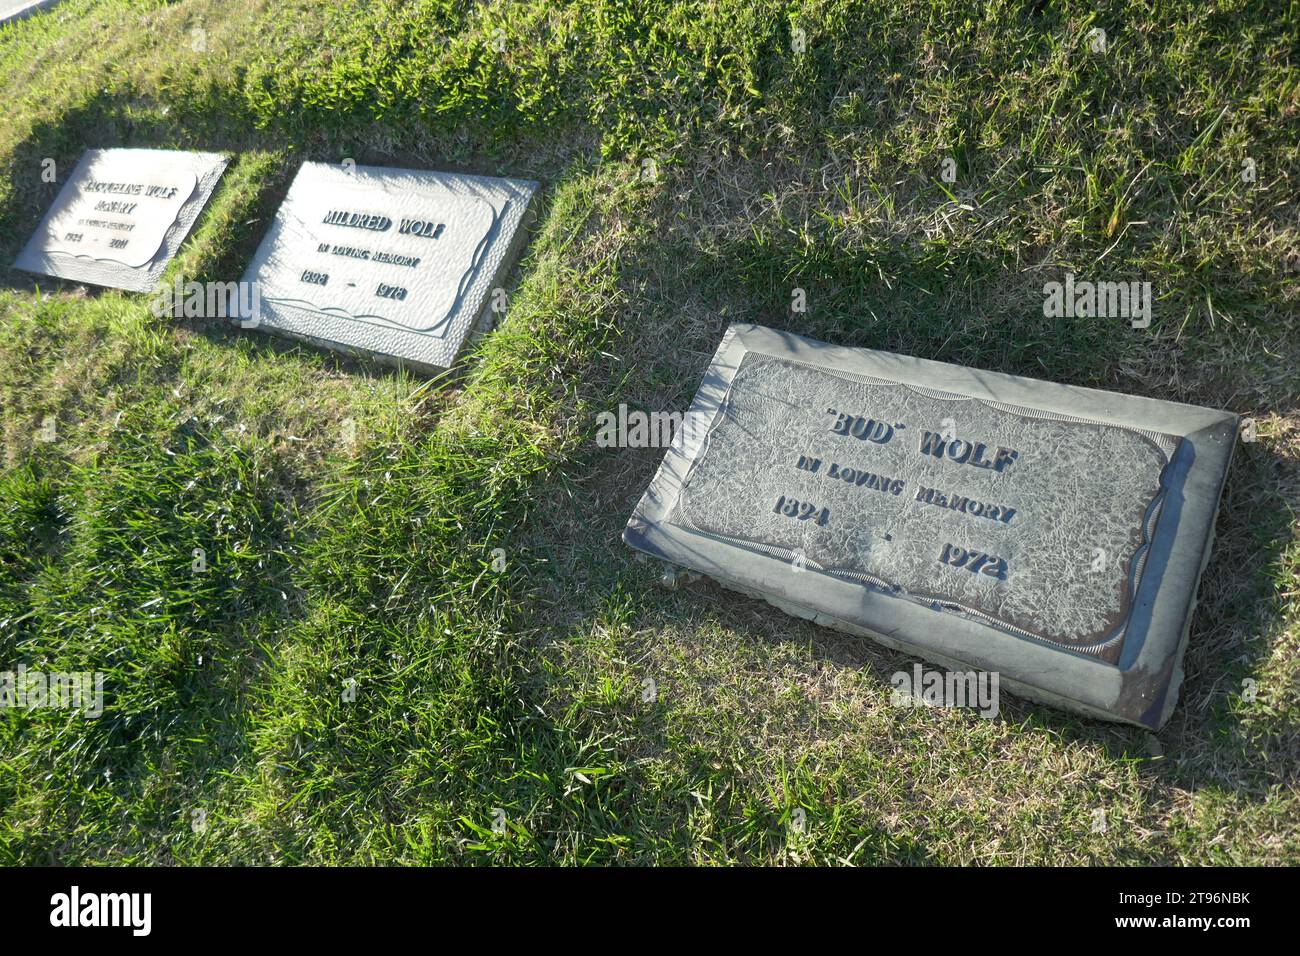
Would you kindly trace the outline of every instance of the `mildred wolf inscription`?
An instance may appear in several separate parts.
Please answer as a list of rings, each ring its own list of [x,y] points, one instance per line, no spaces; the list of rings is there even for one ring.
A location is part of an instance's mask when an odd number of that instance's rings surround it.
[[[335,348],[396,360],[427,371],[451,366],[468,333],[491,306],[491,293],[503,280],[525,234],[521,227],[536,189],[534,182],[410,170],[304,163],[244,279],[260,284],[261,308],[257,326]]]
[[[872,351],[833,347],[762,327],[737,325],[724,338],[688,418],[695,423],[670,450],[624,533],[629,544],[765,598],[788,611],[916,653],[946,666],[996,671],[1011,690],[1097,716],[1159,728],[1175,703],[1196,585],[1208,551],[1215,513],[1236,435],[1237,418],[1229,413],[1042,382]]]
[[[22,270],[139,292],[151,292],[200,213],[229,160],[220,154],[141,149],[87,150],[14,265]]]

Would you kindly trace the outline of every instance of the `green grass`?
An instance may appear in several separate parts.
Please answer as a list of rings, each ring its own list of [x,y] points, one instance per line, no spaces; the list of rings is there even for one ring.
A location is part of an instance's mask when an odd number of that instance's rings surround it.
[[[69,171],[86,146],[226,149],[238,155],[167,278],[238,278],[301,159],[462,170],[540,179],[543,207],[498,328],[478,343],[456,379],[428,381],[218,324],[155,319],[144,296],[64,285],[9,270],[0,304],[0,666],[105,672],[106,713],[93,721],[51,709],[0,713],[0,861],[11,863],[1295,863],[1300,861],[1300,295],[1286,256],[1299,251],[1300,4],[911,2],[343,2],[66,2],[0,34],[0,261],[11,262],[55,194],[41,161]],[[700,582],[670,591],[617,538],[660,453],[595,447],[595,413],[618,406],[684,409],[729,321],[758,321],[834,341],[1233,410],[1258,419],[1260,442],[1239,448],[1200,595],[1181,705],[1159,738],[1004,697],[1000,716],[890,706],[889,675],[911,660]],[[1157,301],[1151,329],[1042,316],[1042,284],[1070,270],[1081,278],[1151,281]],[[1107,30],[1106,52],[1088,49],[1093,27]],[[956,160],[957,183],[940,181],[943,158]],[[808,312],[791,312],[793,289],[807,291]],[[1256,162],[1258,182],[1241,181],[1242,159]],[[56,441],[36,435],[54,415]]]

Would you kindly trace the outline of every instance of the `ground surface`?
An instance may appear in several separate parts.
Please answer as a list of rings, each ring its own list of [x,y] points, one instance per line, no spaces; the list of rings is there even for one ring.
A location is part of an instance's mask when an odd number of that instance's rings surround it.
[[[108,710],[96,721],[49,710],[0,714],[0,862],[1295,863],[1300,860],[1300,534],[1300,344],[1296,287],[1300,7],[1257,3],[1124,4],[721,0],[713,3],[95,2],[74,0],[0,32],[0,262],[11,262],[54,194],[43,160],[69,171],[86,146],[228,149],[238,155],[169,277],[230,280],[240,275],[299,161],[310,158],[538,178],[545,200],[501,325],[476,348],[459,380],[432,383],[219,324],[155,319],[145,297],[5,274],[0,310],[0,665],[105,671]],[[1234,410],[1257,419],[1259,439],[1236,457],[1191,639],[1182,703],[1160,736],[1072,717],[1005,696],[1000,715],[891,706],[889,675],[912,660],[698,582],[670,592],[617,538],[662,452],[597,448],[595,414],[609,408],[684,409],[727,323],[757,320],[835,342]],[[1043,317],[1043,283],[1070,271],[1087,279],[1151,281],[1157,301],[1151,326]],[[190,573],[192,548],[205,548],[209,573]],[[793,289],[807,290],[808,312],[791,312]],[[52,414],[57,440],[37,439]]]

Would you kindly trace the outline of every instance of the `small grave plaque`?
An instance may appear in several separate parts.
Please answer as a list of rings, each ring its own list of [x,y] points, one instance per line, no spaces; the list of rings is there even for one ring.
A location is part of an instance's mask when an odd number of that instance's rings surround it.
[[[628,544],[827,625],[872,637],[945,666],[997,672],[1011,690],[1094,716],[1159,728],[1174,706],[1199,575],[1208,557],[1215,515],[1238,428],[1235,414],[1063,385],[862,349],[840,348],[758,326],[734,325],[725,336],[685,422],[623,535]]]
[[[15,263],[16,269],[143,293],[153,290],[210,196],[229,159],[219,154],[145,149],[87,150]]]
[[[537,187],[535,182],[426,171],[304,163],[244,278],[259,284],[261,308],[253,320],[258,327],[338,349],[399,361],[425,371],[452,366],[465,338],[492,307],[492,292],[500,286],[525,237],[522,225]]]

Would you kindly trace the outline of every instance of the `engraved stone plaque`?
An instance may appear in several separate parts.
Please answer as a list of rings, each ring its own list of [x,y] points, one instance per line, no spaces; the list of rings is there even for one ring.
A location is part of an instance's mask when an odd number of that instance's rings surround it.
[[[143,292],[152,290],[207,201],[229,159],[219,154],[143,149],[90,150],[85,153],[16,262],[16,268],[73,280]]]
[[[424,371],[452,366],[463,342],[491,306],[490,298],[518,253],[536,184],[528,181],[410,170],[304,163],[244,278],[258,284],[261,307],[249,324],[330,347],[399,361]]]
[[[1237,416],[1223,412],[1066,386],[866,350],[838,348],[756,326],[733,326],[727,333],[676,441],[624,532],[627,543],[825,624],[869,636],[948,666],[993,671],[1014,691],[1093,715],[1158,728],[1173,708],[1198,577],[1207,555],[1217,504],[1236,435]]]

